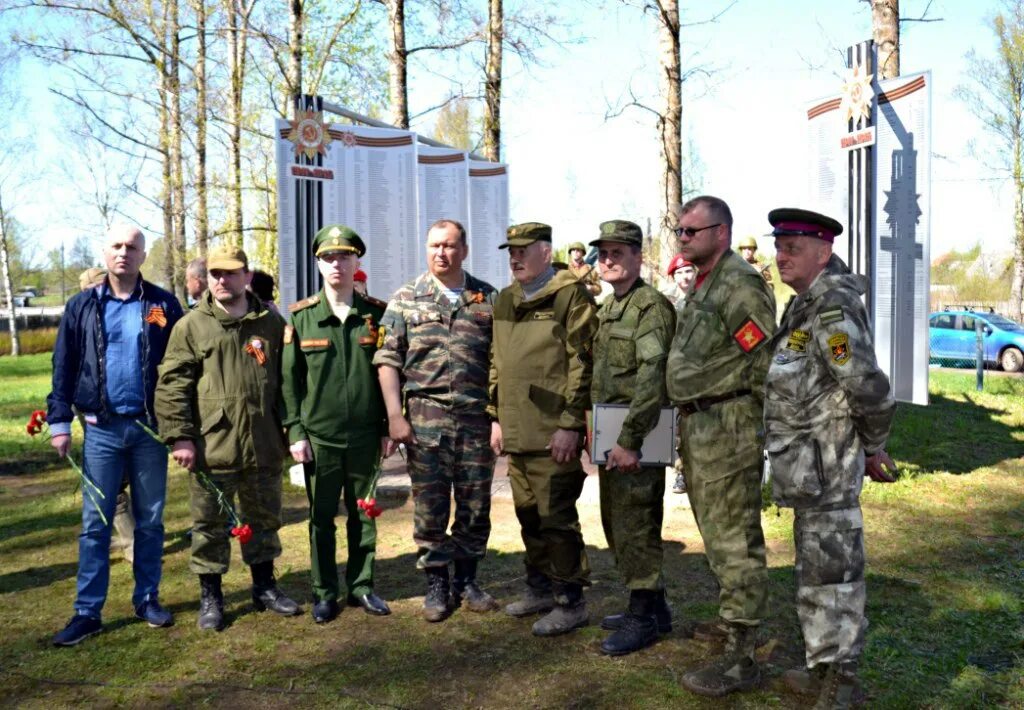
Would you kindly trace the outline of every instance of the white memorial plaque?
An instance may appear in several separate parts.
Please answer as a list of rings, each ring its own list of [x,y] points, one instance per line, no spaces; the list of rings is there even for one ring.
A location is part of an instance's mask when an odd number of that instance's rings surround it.
[[[601,465],[606,463],[608,455],[616,444],[624,422],[629,412],[629,405],[621,404],[598,404],[593,407],[592,418],[592,445],[590,456],[593,463]],[[640,451],[640,462],[644,465],[673,465],[677,457],[676,446],[676,412],[674,408],[662,408],[656,428],[645,438]]]
[[[440,219],[457,220],[468,230],[470,225],[469,196],[469,159],[464,151],[420,145],[418,149],[419,213],[419,234],[423,245],[430,225]]]
[[[499,249],[499,245],[506,241],[506,234],[509,224],[508,165],[477,161],[470,161],[469,167],[470,183],[470,223],[468,228],[470,244],[468,271],[500,290],[511,283],[507,252]]]

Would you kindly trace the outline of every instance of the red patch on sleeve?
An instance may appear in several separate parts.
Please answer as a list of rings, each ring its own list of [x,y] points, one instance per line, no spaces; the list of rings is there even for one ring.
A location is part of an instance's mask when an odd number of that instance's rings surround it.
[[[748,353],[752,350],[766,338],[765,334],[753,320],[748,318],[744,323],[733,335],[734,338],[745,353]]]

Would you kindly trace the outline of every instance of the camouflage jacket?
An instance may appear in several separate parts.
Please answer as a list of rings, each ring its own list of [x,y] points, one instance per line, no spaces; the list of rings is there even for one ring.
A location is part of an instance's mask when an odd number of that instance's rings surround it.
[[[489,383],[489,414],[500,422],[506,450],[512,453],[542,453],[557,429],[585,430],[586,412],[589,408],[592,371],[592,339],[597,327],[596,306],[583,284],[567,270],[559,270],[532,300],[525,301],[521,285],[517,282],[502,290],[495,301],[493,341]]]
[[[769,345],[774,355],[767,378],[765,410],[766,446],[772,464],[774,497],[782,505],[826,505],[852,503],[859,493],[863,475],[865,453],[872,454],[884,446],[896,407],[887,376],[878,368],[868,317],[861,298],[867,287],[867,278],[851,274],[839,257],[834,256],[804,294],[796,296],[788,306],[779,329]]]
[[[675,312],[670,302],[654,288],[638,279],[622,298],[612,296],[606,299],[597,314],[600,324],[593,343],[594,369],[591,396],[592,403],[629,404],[629,412],[623,423],[617,443],[625,449],[639,450],[644,439],[657,424],[661,407],[667,404],[665,381],[665,367],[675,326]]]
[[[155,398],[155,407],[161,435],[168,444],[180,439],[191,439],[196,445],[200,466],[211,473],[236,473],[256,467],[280,467],[285,453],[281,416],[281,352],[284,322],[280,316],[267,309],[252,294],[248,295],[249,311],[240,318],[234,318],[213,304],[211,293],[206,292],[195,307],[174,326],[159,372]]]
[[[717,396],[749,388],[759,401],[762,396],[764,379],[772,353],[764,346],[775,331],[775,307],[773,292],[757,271],[734,252],[727,251],[698,288],[691,287],[691,293],[677,313],[677,325],[667,364],[667,383],[669,399],[674,403],[680,404],[707,397]]]
[[[602,291],[601,278],[596,268],[592,265],[585,263],[581,266],[577,268],[571,261],[567,266],[570,273],[572,273],[587,289],[594,296],[600,295]]]
[[[386,413],[376,371],[371,362],[381,342],[380,323],[386,305],[377,299],[354,293],[351,309],[343,323],[337,319],[322,290],[318,294],[292,304],[290,323],[284,336],[283,377],[284,424],[292,443],[308,439],[320,445],[340,448],[377,445],[379,437],[387,433]]]
[[[489,357],[496,290],[489,284],[466,273],[465,288],[457,302],[450,303],[431,274],[425,273],[396,291],[390,301],[382,320],[385,335],[382,346],[374,356],[373,365],[393,367],[401,373],[406,411],[418,439],[423,445],[436,445],[443,433],[452,433],[453,413],[461,419],[479,419],[490,426],[487,418]]]

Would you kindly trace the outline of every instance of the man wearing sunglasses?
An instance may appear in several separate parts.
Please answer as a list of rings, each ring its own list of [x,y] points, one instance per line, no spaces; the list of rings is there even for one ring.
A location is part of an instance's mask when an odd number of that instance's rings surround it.
[[[756,630],[765,614],[767,583],[765,548],[760,519],[761,498],[763,386],[771,355],[765,345],[775,330],[775,306],[773,292],[755,269],[731,249],[732,214],[727,204],[717,197],[700,196],[679,207],[675,215],[680,253],[699,270],[690,296],[677,314],[677,326],[667,362],[667,386],[669,397],[679,412],[680,452],[690,503],[705,545],[708,561],[720,585],[720,621],[698,625],[694,635],[705,640],[724,639],[726,653],[706,667],[683,675],[682,685],[697,694],[715,697],[756,686],[761,675],[754,657]]]

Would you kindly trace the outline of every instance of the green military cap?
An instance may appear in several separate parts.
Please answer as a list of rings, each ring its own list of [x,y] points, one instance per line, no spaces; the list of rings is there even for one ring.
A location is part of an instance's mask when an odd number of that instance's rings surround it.
[[[836,220],[816,212],[802,209],[790,208],[778,208],[769,212],[768,219],[774,228],[771,236],[807,236],[816,238],[832,243],[835,237],[843,232],[843,226]]]
[[[241,248],[225,243],[215,247],[209,252],[207,260],[207,270],[225,270],[248,269],[248,261],[246,253]]]
[[[365,244],[357,233],[349,227],[342,225],[327,225],[318,231],[313,240],[312,249],[315,256],[319,257],[332,252],[341,252],[354,253],[361,258],[366,252]]]
[[[582,252],[586,252],[586,248],[582,242],[577,241],[570,244],[567,249],[568,252],[571,252],[575,250],[578,250]]]
[[[626,220],[612,220],[601,223],[600,228],[600,237],[590,242],[590,246],[596,246],[602,242],[613,242],[642,247],[643,241],[643,233],[640,227],[634,223]]]
[[[740,240],[737,248],[741,249],[746,248],[751,248],[756,250],[759,247],[754,236],[747,236]]]
[[[519,247],[525,247],[537,241],[545,241],[550,243],[552,240],[552,228],[548,225],[541,223],[531,222],[510,226],[507,230],[507,242],[499,246],[501,250],[512,246]]]

